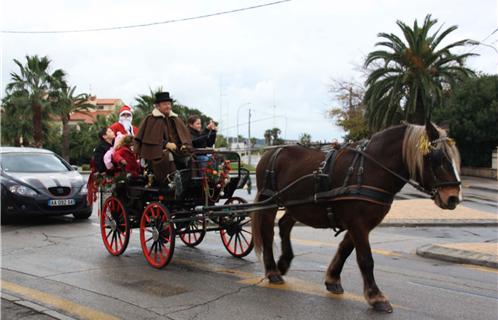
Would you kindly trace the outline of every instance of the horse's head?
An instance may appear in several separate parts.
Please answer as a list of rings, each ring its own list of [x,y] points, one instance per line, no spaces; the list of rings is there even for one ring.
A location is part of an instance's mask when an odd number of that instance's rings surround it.
[[[427,191],[431,193],[436,204],[443,209],[448,209],[453,210],[462,199],[461,186],[461,181],[459,175],[460,159],[458,151],[453,140],[447,136],[445,131],[428,122],[425,126],[421,126],[409,125],[405,134],[403,154],[411,179],[415,180]]]

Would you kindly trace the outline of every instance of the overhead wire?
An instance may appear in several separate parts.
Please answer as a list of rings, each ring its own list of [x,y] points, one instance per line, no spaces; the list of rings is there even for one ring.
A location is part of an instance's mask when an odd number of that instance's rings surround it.
[[[217,16],[245,11],[252,10],[264,7],[271,6],[288,2],[293,0],[281,0],[268,3],[241,8],[213,13],[190,17],[147,23],[130,25],[84,29],[62,30],[1,30],[0,33],[15,34],[51,34],[72,33],[95,32],[117,30],[139,28],[141,28],[159,25],[168,24],[187,21],[207,18]]]

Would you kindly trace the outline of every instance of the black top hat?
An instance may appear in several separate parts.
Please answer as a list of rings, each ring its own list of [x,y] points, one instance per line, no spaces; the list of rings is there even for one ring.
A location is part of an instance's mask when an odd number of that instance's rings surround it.
[[[155,94],[155,102],[153,102],[157,104],[163,101],[167,101],[172,102],[173,100],[170,96],[169,92],[159,92]]]

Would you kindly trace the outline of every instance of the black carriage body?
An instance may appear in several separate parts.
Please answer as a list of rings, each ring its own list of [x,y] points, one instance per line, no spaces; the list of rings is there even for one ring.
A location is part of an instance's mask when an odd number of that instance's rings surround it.
[[[150,203],[157,202],[163,204],[172,214],[173,222],[178,223],[180,228],[185,222],[194,219],[199,213],[195,211],[195,208],[201,206],[212,206],[221,201],[232,198],[234,193],[238,189],[243,188],[249,178],[249,172],[245,169],[241,167],[241,162],[239,154],[235,152],[225,151],[215,151],[211,149],[197,149],[194,153],[187,169],[180,170],[181,188],[181,193],[177,192],[178,185],[173,187],[167,183],[160,186],[147,186],[148,181],[146,177],[130,177],[117,183],[114,187],[114,193],[118,199],[122,202],[128,213],[129,218],[131,221],[131,227],[138,227],[142,211]],[[231,169],[229,175],[229,181],[222,188],[216,189],[216,186],[208,186],[211,190],[206,190],[204,173],[197,156],[208,156],[211,161],[217,161],[217,167],[224,161],[230,161]],[[211,195],[206,194],[209,191]]]

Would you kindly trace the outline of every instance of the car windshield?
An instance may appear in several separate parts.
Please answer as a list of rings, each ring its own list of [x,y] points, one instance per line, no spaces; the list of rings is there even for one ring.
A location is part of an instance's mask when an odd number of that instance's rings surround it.
[[[7,172],[66,172],[71,170],[62,161],[62,160],[53,154],[35,153],[5,153],[0,155],[2,169]]]

